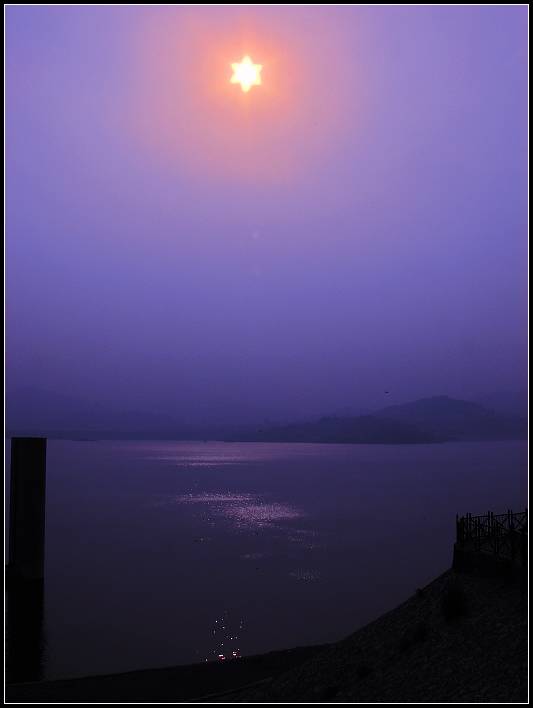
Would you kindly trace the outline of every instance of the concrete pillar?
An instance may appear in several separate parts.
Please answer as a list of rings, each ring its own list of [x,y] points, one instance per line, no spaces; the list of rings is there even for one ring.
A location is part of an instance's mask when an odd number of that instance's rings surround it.
[[[43,665],[45,644],[44,623],[44,580],[12,578],[8,574],[6,585],[5,607],[6,611],[5,637],[6,641],[5,654],[5,679],[7,683],[18,682],[37,681],[43,679]]]
[[[31,580],[38,580],[44,577],[45,506],[46,458],[46,438],[12,438],[11,447],[10,531],[9,542],[9,570],[11,575],[16,578]]]

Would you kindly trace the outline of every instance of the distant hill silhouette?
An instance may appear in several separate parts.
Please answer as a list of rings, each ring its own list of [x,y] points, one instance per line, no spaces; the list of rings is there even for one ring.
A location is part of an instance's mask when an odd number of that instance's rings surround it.
[[[235,435],[229,439],[244,441],[284,442],[331,443],[371,443],[375,444],[398,443],[425,443],[442,441],[439,437],[423,430],[407,422],[383,419],[374,416],[366,415],[362,416],[344,418],[338,417],[326,417],[314,422],[293,424],[268,428],[262,428]]]
[[[348,408],[339,413],[311,421],[253,424],[222,422],[215,424],[191,424],[183,422],[175,415],[144,411],[123,410],[97,401],[90,401],[37,389],[28,389],[9,393],[6,398],[7,436],[20,435],[43,435],[50,438],[75,439],[115,438],[136,439],[203,440],[277,442],[393,444],[431,443],[452,440],[485,440],[518,439],[527,437],[527,422],[525,417],[506,415],[477,403],[440,396],[421,399],[405,404],[386,407],[374,412],[356,415]]]
[[[6,437],[36,435],[56,439],[138,439],[191,440],[221,440],[244,427],[233,423],[207,424],[185,422],[176,414],[146,410],[133,410],[121,407],[120,402],[115,405],[104,402],[33,387],[28,387],[6,391]]]
[[[471,440],[513,439],[526,437],[527,427],[525,418],[503,415],[479,404],[446,396],[435,396],[414,401],[406,404],[387,407],[375,413],[378,417],[408,423],[422,428],[429,433],[446,439]]]
[[[168,416],[148,411],[125,410],[117,406],[111,406],[97,400],[88,400],[77,396],[60,393],[45,389],[27,387],[12,391],[8,390],[6,396],[6,425],[8,434],[33,434],[63,437],[60,431],[72,431],[77,436],[100,434],[107,431],[117,437],[137,431],[150,435],[160,431],[169,431],[176,427],[175,422]]]
[[[503,416],[478,404],[443,396],[436,396],[418,400],[405,404],[386,407],[370,415],[351,417],[327,417],[313,422],[261,428],[235,436],[230,439],[249,441],[328,443],[402,444],[441,442],[455,440],[496,440],[525,438],[527,434],[527,424],[524,418]]]
[[[475,399],[475,402],[502,415],[510,416],[527,417],[528,413],[528,398],[527,391],[498,391],[489,393]]]

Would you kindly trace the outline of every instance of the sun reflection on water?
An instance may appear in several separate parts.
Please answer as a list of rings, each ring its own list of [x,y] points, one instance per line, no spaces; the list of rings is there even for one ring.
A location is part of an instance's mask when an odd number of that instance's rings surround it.
[[[174,497],[173,502],[177,504],[195,504],[207,506],[208,512],[205,520],[211,520],[210,514],[213,513],[230,521],[237,528],[259,528],[297,519],[304,515],[302,511],[287,503],[273,502],[267,501],[259,495],[216,492],[218,493],[202,493],[198,494],[190,493]]]
[[[211,630],[212,648],[208,657],[205,657],[205,661],[223,661],[241,658],[241,649],[240,649],[242,637],[245,630],[245,622],[243,618],[239,618],[236,622],[232,617],[230,612],[226,610],[214,622]]]

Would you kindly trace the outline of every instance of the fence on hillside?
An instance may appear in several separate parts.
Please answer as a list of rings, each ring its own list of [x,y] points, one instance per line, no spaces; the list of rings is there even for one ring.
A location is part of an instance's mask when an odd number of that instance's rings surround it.
[[[470,514],[462,517],[456,516],[456,547],[463,551],[483,553],[524,566],[527,566],[527,558],[528,514],[527,510],[517,513],[510,510],[503,514],[495,514],[489,511],[487,514],[474,516]]]

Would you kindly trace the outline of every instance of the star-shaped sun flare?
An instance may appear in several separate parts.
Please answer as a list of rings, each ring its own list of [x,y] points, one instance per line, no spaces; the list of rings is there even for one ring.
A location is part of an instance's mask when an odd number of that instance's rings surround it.
[[[253,86],[261,85],[262,82],[260,73],[263,67],[262,65],[253,63],[250,57],[246,54],[240,62],[232,64],[233,75],[229,81],[233,84],[240,84],[243,92],[248,92],[251,88]]]

